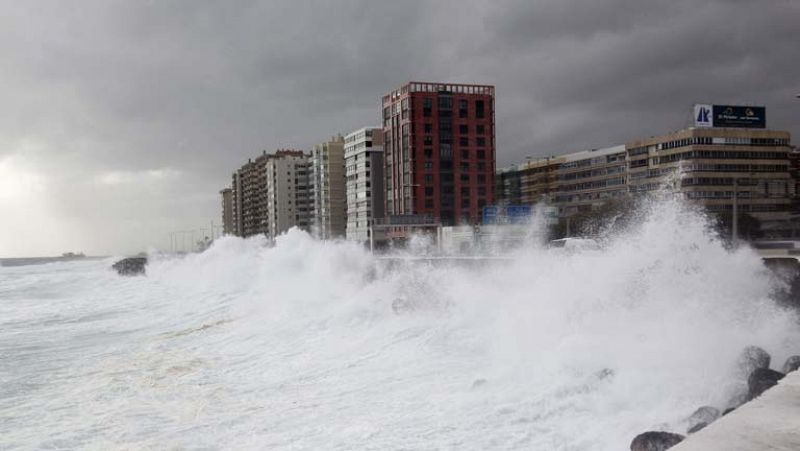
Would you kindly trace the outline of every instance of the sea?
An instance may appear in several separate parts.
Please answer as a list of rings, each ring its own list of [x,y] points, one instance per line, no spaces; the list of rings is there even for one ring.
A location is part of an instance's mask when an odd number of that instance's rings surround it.
[[[300,230],[291,230],[272,245],[262,239],[218,238],[206,252],[178,256],[151,251],[145,277],[122,277],[110,268],[116,258],[79,260],[0,267],[0,450],[247,450],[251,449],[400,450],[434,449],[627,450],[633,436],[648,430],[686,431],[688,415],[702,405],[726,409],[747,385],[735,364],[744,346],[757,345],[771,353],[774,365],[800,350],[800,331],[796,314],[777,305],[771,297],[783,284],[746,245],[732,250],[714,231],[714,223],[692,207],[677,200],[663,200],[643,207],[639,220],[623,232],[607,235],[592,248],[547,247],[544,219],[533,219],[525,242],[494,259],[472,261],[416,258],[434,252],[422,237],[407,248],[376,256],[355,243],[316,240]]]

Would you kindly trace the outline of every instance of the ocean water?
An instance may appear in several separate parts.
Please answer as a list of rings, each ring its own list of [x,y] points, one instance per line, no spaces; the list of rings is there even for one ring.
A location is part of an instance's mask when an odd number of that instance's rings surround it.
[[[800,349],[797,318],[769,300],[778,283],[749,248],[727,251],[702,216],[680,202],[666,200],[647,206],[634,229],[604,241],[601,249],[548,249],[540,241],[542,227],[533,222],[529,242],[510,253],[508,259],[475,265],[378,260],[355,244],[316,241],[300,231],[291,231],[270,248],[258,239],[221,238],[207,252],[179,257],[152,253],[146,277],[120,277],[109,268],[114,259],[0,268],[0,449],[468,449],[625,450],[635,435],[651,428],[685,432],[685,417],[702,404],[723,408],[744,386],[734,364],[743,346],[758,345],[771,352],[775,366]]]

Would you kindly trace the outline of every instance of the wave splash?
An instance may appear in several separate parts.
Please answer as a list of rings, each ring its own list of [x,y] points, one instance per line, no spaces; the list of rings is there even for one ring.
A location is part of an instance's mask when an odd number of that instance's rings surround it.
[[[279,238],[273,248],[258,239],[223,238],[205,252],[180,258],[152,254],[146,278],[119,278],[107,269],[108,262],[53,265],[46,269],[3,269],[0,292],[10,294],[0,313],[17,312],[2,322],[3,362],[10,381],[0,392],[0,412],[5,411],[0,433],[7,447],[130,448],[204,447],[235,449],[293,447],[312,449],[397,448],[506,448],[584,450],[624,449],[639,431],[662,428],[683,432],[685,418],[701,404],[724,408],[744,384],[733,365],[746,345],[761,345],[779,361],[800,348],[796,316],[776,306],[769,296],[778,284],[750,249],[728,250],[714,234],[706,217],[680,201],[665,199],[643,206],[641,220],[624,233],[606,238],[601,249],[576,251],[544,247],[540,220],[531,225],[530,242],[506,258],[479,265],[433,264],[405,259],[379,260],[351,242],[318,242],[296,229]]]

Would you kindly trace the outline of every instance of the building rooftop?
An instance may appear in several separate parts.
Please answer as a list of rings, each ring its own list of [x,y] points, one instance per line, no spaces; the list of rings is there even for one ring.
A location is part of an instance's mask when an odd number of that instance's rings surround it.
[[[383,97],[384,102],[392,98],[396,98],[404,94],[412,92],[446,92],[466,94],[480,94],[494,96],[495,87],[492,85],[466,84],[454,83],[432,82],[410,81],[393,90]]]

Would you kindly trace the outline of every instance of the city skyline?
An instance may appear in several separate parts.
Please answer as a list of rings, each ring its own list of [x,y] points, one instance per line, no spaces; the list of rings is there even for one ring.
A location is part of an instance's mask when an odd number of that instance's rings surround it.
[[[687,111],[693,103],[754,104],[768,106],[770,128],[798,133],[798,63],[789,57],[798,39],[798,5],[777,0],[770,9],[743,2],[675,2],[662,6],[620,1],[594,2],[590,6],[556,1],[526,4],[510,2],[402,5],[352,2],[300,11],[290,4],[262,3],[218,6],[207,4],[86,4],[80,12],[58,4],[7,4],[0,24],[5,33],[0,52],[11,63],[0,77],[4,102],[0,114],[0,206],[0,257],[54,255],[69,251],[103,254],[137,252],[151,246],[169,248],[169,232],[202,226],[219,218],[219,189],[229,181],[230,169],[264,149],[297,148],[307,151],[329,136],[380,121],[380,96],[409,79],[496,85],[497,167],[537,157],[606,146],[685,127],[691,119]],[[298,27],[284,18],[291,16],[310,26]]]

